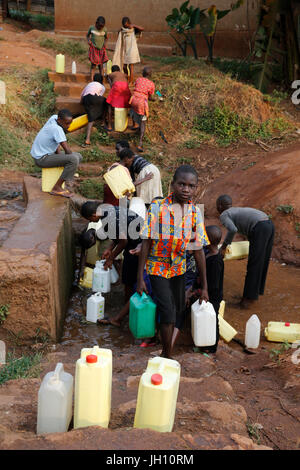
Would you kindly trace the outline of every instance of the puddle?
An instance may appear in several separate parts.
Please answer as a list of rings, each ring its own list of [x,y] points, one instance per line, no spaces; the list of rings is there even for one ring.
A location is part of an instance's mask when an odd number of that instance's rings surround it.
[[[10,233],[19,219],[25,211],[26,205],[23,200],[22,191],[22,184],[18,184],[14,183],[13,184],[5,183],[1,182],[0,187],[0,247],[4,242],[8,238]]]

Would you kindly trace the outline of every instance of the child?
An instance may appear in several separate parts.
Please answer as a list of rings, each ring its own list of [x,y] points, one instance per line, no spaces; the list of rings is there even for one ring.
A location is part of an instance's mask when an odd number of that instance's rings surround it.
[[[162,347],[161,357],[172,358],[172,340],[175,324],[185,308],[185,281],[184,274],[186,270],[186,249],[193,249],[195,258],[201,281],[203,287],[199,301],[208,300],[205,259],[203,248],[208,242],[200,210],[193,204],[191,200],[197,188],[198,176],[194,168],[189,165],[181,165],[175,172],[172,183],[173,193],[161,200],[157,200],[151,203],[148,212],[148,217],[141,232],[142,244],[142,249],[139,259],[137,291],[140,295],[147,289],[143,280],[143,273],[145,266],[150,279],[152,290],[157,306],[157,314],[160,320],[160,328]]]
[[[100,74],[103,76],[103,64],[108,61],[108,57],[106,51],[106,43],[108,38],[107,34],[107,30],[105,26],[105,19],[103,16],[99,16],[96,21],[95,26],[90,26],[90,27],[86,36],[89,46],[89,59],[91,63],[91,68],[90,73],[92,82],[94,78],[94,72],[95,66],[99,65],[98,66]]]
[[[151,67],[145,67],[143,70],[143,76],[138,78],[135,83],[133,94],[130,100],[131,107],[130,114],[132,118],[133,122],[132,130],[139,129],[140,133],[139,145],[136,149],[140,152],[143,152],[143,139],[146,127],[146,122],[149,116],[149,112],[148,99],[154,101],[154,97],[155,87],[154,82],[150,80],[152,73]]]
[[[132,163],[134,156],[133,152],[129,149],[123,149],[121,153],[119,155],[120,161],[114,163],[109,167],[107,171],[111,170],[119,165],[123,166],[131,180],[131,176],[128,167],[130,167]],[[105,183],[104,186],[104,203],[113,205],[114,206],[118,206],[120,202],[120,200],[116,198],[107,183]]]
[[[127,73],[127,66],[129,66],[130,72],[129,83],[133,83],[133,78],[134,64],[140,62],[140,58],[136,38],[136,33],[143,31],[144,29],[143,27],[132,24],[128,17],[124,17],[122,20],[122,27],[119,33],[112,62],[114,65],[118,65],[120,67],[120,71],[123,67],[125,73]]]
[[[95,120],[104,119],[106,114],[106,100],[103,96],[105,92],[105,88],[103,84],[103,77],[98,73],[94,75],[94,81],[90,82],[83,90],[81,94],[81,98],[80,103],[83,105],[88,116],[88,121],[86,138],[85,142],[81,147],[86,147],[91,145],[90,139],[92,128]]]
[[[110,85],[111,89],[108,96],[106,101],[108,106],[108,125],[107,130],[112,132],[112,112],[113,108],[130,108],[129,101],[131,97],[131,93],[128,84],[128,79],[127,75],[121,72],[118,65],[112,65],[112,73],[109,74],[107,78]]]

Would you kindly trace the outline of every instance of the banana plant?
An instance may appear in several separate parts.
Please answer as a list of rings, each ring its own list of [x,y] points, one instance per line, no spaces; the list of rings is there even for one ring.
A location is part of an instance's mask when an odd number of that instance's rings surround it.
[[[171,14],[166,17],[166,21],[170,29],[169,33],[179,47],[184,57],[187,55],[187,47],[189,46],[192,48],[194,56],[197,60],[198,59],[195,37],[193,33],[196,27],[199,22],[200,12],[199,8],[196,8],[188,5],[190,0],[186,0],[180,7],[178,11],[177,7],[173,9]],[[177,37],[172,34],[171,31],[177,32]]]

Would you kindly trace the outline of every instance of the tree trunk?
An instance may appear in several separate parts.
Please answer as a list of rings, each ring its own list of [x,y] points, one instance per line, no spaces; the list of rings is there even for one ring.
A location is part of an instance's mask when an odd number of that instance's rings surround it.
[[[5,18],[11,16],[9,15],[8,0],[2,0],[2,18],[5,19]]]
[[[26,0],[26,10],[30,12],[31,10],[31,0]]]

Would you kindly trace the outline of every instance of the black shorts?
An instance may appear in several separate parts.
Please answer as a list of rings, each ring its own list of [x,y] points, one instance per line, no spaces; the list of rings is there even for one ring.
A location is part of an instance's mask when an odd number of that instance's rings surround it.
[[[149,276],[152,288],[153,298],[157,306],[157,314],[160,323],[169,324],[171,323],[175,325],[178,319],[181,318],[185,310],[185,279],[184,275],[174,277],[167,279],[163,277],[151,275]]]
[[[137,282],[137,278],[138,266],[139,256],[135,255],[131,255],[126,248],[123,253],[123,257],[122,274],[122,283],[125,285],[133,287],[136,283]]]
[[[92,122],[103,117],[104,113],[106,109],[106,100],[107,99],[102,96],[88,94],[88,95],[84,96],[83,99],[83,105],[88,116],[88,122]]]

